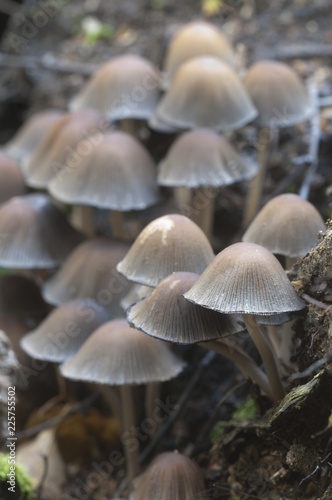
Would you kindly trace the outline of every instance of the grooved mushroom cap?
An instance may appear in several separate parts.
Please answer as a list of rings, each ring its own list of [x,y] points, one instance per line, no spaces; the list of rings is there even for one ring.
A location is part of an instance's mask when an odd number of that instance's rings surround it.
[[[266,315],[301,310],[305,305],[296,293],[278,260],[265,248],[255,244],[242,242],[231,245],[218,254],[189,291],[184,295],[186,299],[207,308],[228,314],[232,313]]]
[[[122,55],[111,59],[100,67],[70,104],[70,109],[75,111],[80,109],[89,108],[96,109],[106,117],[112,121],[120,120],[129,118],[140,119],[148,119],[153,113],[159,98],[159,91],[160,77],[156,69],[147,59],[134,55]]]
[[[220,60],[213,57],[197,57],[183,64],[178,70],[169,89],[160,102],[156,110],[156,117],[163,122],[179,128],[186,129],[205,127],[220,131],[237,129],[254,119],[257,115],[257,111],[237,75],[232,68]]]
[[[0,151],[0,205],[2,204],[14,196],[19,196],[24,194],[27,190],[25,183],[18,164],[11,158],[5,154]]]
[[[21,346],[26,353],[33,358],[47,361],[60,363],[73,356],[89,336],[93,332],[104,323],[110,320],[110,316],[106,310],[90,299],[82,299],[69,302],[59,307],[50,313],[48,317],[34,330],[30,332],[21,339]]]
[[[113,132],[99,136],[98,141],[90,144],[89,149],[85,155],[79,156],[79,160],[73,165],[71,161],[67,162],[59,174],[52,179],[49,185],[49,191],[57,199],[65,203],[87,205],[122,211],[140,210],[152,205],[158,201],[158,195],[156,181],[156,169],[153,159],[145,148],[131,135],[121,132]],[[75,150],[73,156],[77,155]]]
[[[208,129],[196,129],[196,130],[185,133],[174,142],[165,158],[159,165],[158,184],[165,186],[183,186],[193,188],[204,186],[221,186],[230,184],[251,178],[257,174],[258,167],[252,163],[243,159],[234,149],[228,141],[213,131]]]
[[[52,126],[56,123],[63,113],[61,111],[49,109],[35,114],[28,118],[8,143],[4,145],[3,151],[17,161],[21,161],[24,157],[32,152],[44,138]]]
[[[170,452],[166,452],[156,456],[144,473],[135,480],[134,485],[134,490],[130,496],[130,500],[157,500],[208,500],[209,496],[205,487],[203,476],[200,470],[192,460],[182,454]]]
[[[184,298],[183,294],[189,290],[199,278],[199,274],[183,272],[175,272],[160,282],[149,297],[131,306],[127,314],[127,320],[134,327],[154,337],[171,342],[188,344],[207,341],[236,333],[242,330],[232,317],[209,310],[192,303]]]
[[[290,257],[302,257],[317,245],[317,236],[320,231],[326,232],[326,227],[323,219],[315,207],[309,202],[297,195],[293,194],[283,194],[272,199],[261,209],[244,234],[242,240],[246,242],[250,242],[258,244],[268,249],[270,252],[283,255]]]
[[[75,355],[64,364],[60,370],[63,376],[76,380],[82,380],[104,384],[113,385],[142,384],[159,381],[165,381],[177,376],[183,369],[185,364],[176,357],[163,342],[152,338],[137,330],[130,327],[125,319],[118,319],[106,323],[97,329],[86,341]]]
[[[70,225],[62,212],[53,205],[48,197],[42,194],[31,194],[12,198],[0,207],[0,267],[29,269],[34,268],[52,268],[58,266],[75,246],[82,242],[83,236]]]
[[[71,300],[81,298],[92,298],[102,306],[106,308],[112,316],[124,316],[120,305],[120,301],[124,295],[129,291],[130,283],[116,271],[116,264],[127,254],[129,247],[127,244],[113,241],[106,238],[94,238],[83,243],[73,250],[56,274],[44,285],[43,291],[43,295],[46,301],[55,305],[59,305]]]
[[[22,172],[28,185],[35,188],[46,188],[50,180],[61,173],[62,169],[68,164],[75,170],[90,149],[93,141],[99,139],[102,133],[100,129],[104,130],[105,126],[102,115],[94,110],[83,110],[75,113],[67,113],[57,120],[48,133],[31,154],[24,158],[22,165]]]
[[[38,285],[32,280],[26,277],[17,275],[0,276],[0,316],[5,317],[24,317],[44,317],[49,311],[50,307],[43,299]]]
[[[244,80],[244,84],[259,113],[256,121],[261,125],[283,127],[291,126],[306,120],[312,115],[312,108],[304,87],[300,79],[293,69],[284,63],[266,60],[255,62],[249,69]]]
[[[177,71],[181,65],[190,59],[201,56],[213,56],[222,60],[233,66],[235,58],[234,50],[224,34],[215,26],[210,23],[199,21],[186,24],[175,34],[171,41],[167,51],[164,67],[165,76],[163,80],[163,88],[168,88]]]
[[[148,224],[138,236],[125,257],[117,266],[118,271],[132,281],[154,287],[164,278],[173,272],[181,271],[201,273],[215,256],[211,246],[203,231],[193,222],[183,215],[173,214],[158,218]]]
[[[130,289],[127,295],[121,300],[120,304],[123,311],[127,311],[127,310],[130,306],[138,301],[146,298],[151,295],[152,291],[153,293],[154,288],[143,285],[138,284],[134,284]]]

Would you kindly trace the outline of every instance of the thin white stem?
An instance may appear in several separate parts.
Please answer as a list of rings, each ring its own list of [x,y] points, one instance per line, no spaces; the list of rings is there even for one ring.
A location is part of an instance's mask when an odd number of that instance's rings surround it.
[[[151,382],[146,386],[145,403],[145,407],[146,417],[152,421],[155,421],[154,415],[154,411],[156,406],[156,400],[158,397],[160,389],[161,383],[159,382]],[[155,433],[156,431],[158,429],[155,429]],[[152,435],[154,434],[150,434],[150,436]]]

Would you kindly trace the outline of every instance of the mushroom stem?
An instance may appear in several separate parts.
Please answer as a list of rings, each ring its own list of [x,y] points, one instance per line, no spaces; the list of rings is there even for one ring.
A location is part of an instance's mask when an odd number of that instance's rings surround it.
[[[155,406],[155,402],[159,394],[160,386],[160,382],[152,382],[148,384],[147,385],[146,389],[145,402],[145,407],[146,417],[151,420],[155,422],[154,412]]]
[[[242,315],[247,329],[262,359],[273,396],[274,396],[274,400],[280,401],[284,396],[284,392],[278,371],[277,362],[270,344],[261,331],[254,316],[254,315],[249,314]]]
[[[278,327],[275,325],[267,325],[265,328],[266,334],[276,354],[278,359],[282,358],[281,357],[281,343],[279,331]]]
[[[137,133],[137,120],[130,118],[125,118],[127,119],[122,119],[120,122],[120,130],[127,133],[132,135],[132,136],[136,137]]]
[[[282,325],[281,338],[281,347],[280,345],[281,353],[281,359],[283,363],[287,366],[289,366],[291,362],[292,349],[293,345],[294,329],[293,331],[294,320],[290,320]]]
[[[126,241],[127,237],[124,224],[124,216],[123,212],[115,210],[111,210],[110,213],[110,220],[111,224],[112,232],[114,238],[122,241]]]
[[[232,342],[220,339],[217,341],[211,341],[199,343],[199,345],[205,348],[210,349],[232,361],[235,364],[246,379],[250,379],[261,388],[261,389],[271,400],[275,401],[277,399],[272,392],[266,376],[259,368],[250,356],[247,355],[239,346]]]
[[[197,224],[203,231],[208,238],[210,239],[212,232],[213,227],[214,209],[215,192],[211,195],[208,187],[201,187],[196,189],[192,202],[194,216],[193,219]]]
[[[192,196],[193,194],[191,189],[186,187],[180,186],[174,188],[174,198],[176,205],[182,214],[186,215],[190,218],[192,218]]]
[[[122,421],[122,416],[120,400],[116,391],[113,387],[107,386],[105,386],[101,384],[99,384],[98,389],[112,413],[119,423],[119,425]],[[90,384],[93,385],[95,384]]]
[[[77,229],[81,230],[86,236],[91,237],[95,235],[93,212],[94,208],[90,206],[84,205],[73,205],[71,218],[71,222],[73,226]]]
[[[242,224],[243,228],[247,228],[259,210],[265,177],[268,152],[272,134],[270,127],[264,127],[259,130],[258,147],[258,152],[259,170],[256,176],[250,181],[244,216]]]
[[[122,425],[123,433],[121,438],[124,448],[127,467],[127,478],[129,482],[138,475],[139,471],[138,448],[139,448],[138,441],[132,447],[132,440],[127,438],[131,435],[131,430],[135,428],[134,404],[133,400],[132,389],[130,385],[121,385],[120,387],[122,410]]]

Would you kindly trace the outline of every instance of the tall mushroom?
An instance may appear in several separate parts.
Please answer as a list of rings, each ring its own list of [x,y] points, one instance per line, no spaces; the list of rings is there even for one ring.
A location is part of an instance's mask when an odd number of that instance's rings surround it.
[[[0,177],[1,181],[0,186],[0,205],[14,196],[19,196],[25,194],[27,190],[19,165],[11,158],[2,152],[0,150]]]

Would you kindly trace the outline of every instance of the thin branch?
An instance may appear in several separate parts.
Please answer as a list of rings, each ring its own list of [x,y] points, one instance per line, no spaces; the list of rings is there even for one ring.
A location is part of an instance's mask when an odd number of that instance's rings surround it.
[[[21,56],[8,54],[0,52],[0,67],[13,68],[19,68],[31,70],[40,69],[47,69],[56,72],[89,75],[93,74],[100,65],[85,63],[70,63],[57,59],[51,55],[47,55],[42,57],[28,56],[27,55]]]
[[[304,292],[301,296],[305,301],[318,307],[321,309],[328,310],[326,309],[331,309],[332,307],[331,305],[328,305],[322,302],[317,300],[305,293]]]

